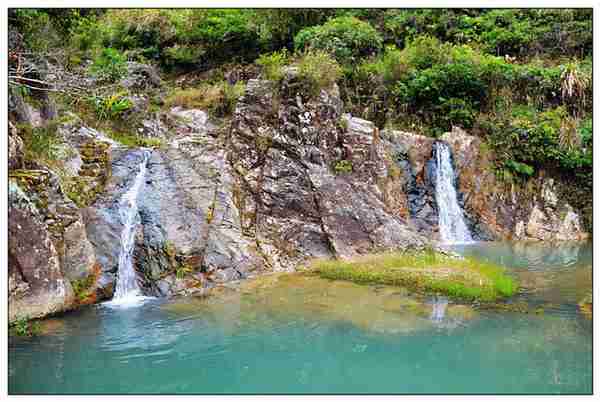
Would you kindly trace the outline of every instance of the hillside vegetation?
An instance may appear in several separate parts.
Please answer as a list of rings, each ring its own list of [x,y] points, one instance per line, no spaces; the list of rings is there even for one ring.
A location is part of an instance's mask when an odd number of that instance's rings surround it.
[[[106,125],[109,130],[126,131],[126,123],[117,122],[132,106],[127,97],[129,89],[119,86],[129,60],[157,66],[168,83],[168,94],[153,94],[150,107],[193,106],[205,108],[221,118],[231,114],[248,78],[258,77],[281,80],[285,66],[296,65],[313,93],[336,82],[340,88],[345,110],[380,126],[414,131],[436,137],[458,125],[479,136],[495,154],[494,168],[505,181],[522,181],[544,169],[565,176],[583,191],[570,201],[576,206],[588,201],[580,194],[592,194],[592,9],[341,9],[120,9],[116,10],[28,9],[10,11],[9,23],[23,35],[24,54],[49,55],[68,72],[77,77],[94,79],[100,89],[93,94],[53,93],[59,106]],[[16,80],[11,86],[25,96],[35,97],[36,91]],[[194,76],[200,79],[189,84],[179,82],[178,78]]]

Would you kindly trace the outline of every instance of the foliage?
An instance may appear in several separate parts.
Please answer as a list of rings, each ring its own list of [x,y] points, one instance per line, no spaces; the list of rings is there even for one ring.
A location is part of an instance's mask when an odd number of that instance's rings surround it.
[[[93,293],[93,287],[96,281],[96,275],[90,274],[84,278],[77,280],[71,281],[72,288],[75,296],[77,300],[81,302],[90,297]]]
[[[11,324],[12,334],[13,332],[16,336],[27,337],[38,336],[41,332],[41,327],[39,322],[31,320],[25,317],[26,318],[21,318],[17,320]]]
[[[351,173],[353,169],[353,166],[351,161],[347,160],[341,160],[335,163],[334,169],[337,175],[338,174],[344,174]]]
[[[227,60],[252,58],[258,53],[259,43],[258,34],[250,22],[255,11],[246,9],[188,9],[184,10],[166,9],[120,9],[118,10],[109,10],[102,19],[107,27],[103,44],[133,52],[144,58],[160,62],[164,67],[186,69],[203,65],[209,66]]]
[[[257,60],[256,63],[262,67],[265,78],[275,81],[280,81],[283,77],[283,68],[287,63],[289,59],[287,49],[284,48],[283,50],[261,55]]]
[[[304,29],[295,36],[294,41],[296,49],[302,51],[309,49],[316,49],[325,51],[331,54],[340,62],[345,62],[358,61],[359,57],[364,57],[376,53],[381,49],[383,41],[379,33],[368,23],[351,16],[345,16],[331,19],[322,25]]]
[[[513,279],[505,273],[503,268],[489,262],[472,258],[458,259],[451,258],[431,251],[418,252],[392,253],[364,256],[350,261],[328,260],[316,260],[311,263],[308,269],[327,279],[344,280],[366,284],[377,283],[407,287],[413,290],[425,292],[439,292],[458,299],[492,301],[498,298],[512,296],[517,290],[517,285]]]
[[[322,89],[330,88],[335,82],[341,78],[342,74],[342,69],[335,59],[330,56],[327,52],[321,51],[310,51],[303,54],[297,62],[299,71],[299,78],[305,81],[309,86],[309,91],[315,94]]]
[[[98,119],[103,120],[121,118],[126,112],[132,108],[133,104],[126,92],[122,91],[105,97],[101,96],[97,96],[90,99],[93,102]]]
[[[99,79],[113,82],[118,80],[127,72],[126,58],[124,54],[113,48],[106,48],[95,58],[91,68],[92,73],[96,75]]]
[[[592,54],[591,35],[592,22],[590,9],[570,10],[560,9],[423,9],[411,10],[393,9],[386,11],[384,18],[384,36],[387,41],[402,46],[419,35],[428,34],[436,37],[442,41],[460,44],[469,44],[492,54],[502,56],[506,55],[531,57],[543,53],[554,56],[559,55],[570,55],[582,57]]]
[[[161,139],[157,138],[152,138],[140,137],[136,135],[123,132],[120,132],[107,129],[106,134],[112,139],[120,143],[125,146],[130,147],[137,147],[156,148],[160,147],[162,143]]]
[[[294,38],[298,32],[304,28],[322,24],[330,17],[334,15],[336,10],[332,9],[316,9],[300,8],[296,9],[282,8],[275,9],[257,9],[253,17],[255,30],[257,31],[262,49],[270,51],[283,48],[292,51]]]
[[[54,121],[52,121],[43,126],[35,127],[25,124],[18,125],[19,134],[23,141],[25,159],[30,161],[55,160],[58,155],[58,147],[60,142],[56,134],[58,123]]]

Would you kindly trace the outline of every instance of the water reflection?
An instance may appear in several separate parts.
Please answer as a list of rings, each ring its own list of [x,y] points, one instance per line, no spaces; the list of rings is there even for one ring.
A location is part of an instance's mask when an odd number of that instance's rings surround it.
[[[280,274],[247,281],[236,288],[222,289],[209,298],[155,299],[135,308],[115,309],[104,306],[90,307],[47,321],[48,334],[35,338],[11,338],[9,346],[9,392],[14,393],[299,393],[454,393],[590,393],[592,381],[592,323],[578,313],[575,304],[580,290],[591,290],[591,250],[585,246],[569,247],[567,252],[548,249],[546,256],[539,248],[491,243],[489,248],[470,246],[469,252],[509,261],[510,270],[524,282],[528,277],[527,292],[519,296],[532,303],[543,303],[545,312],[539,315],[480,310],[442,297],[422,297],[410,294],[406,289],[384,286],[363,286],[302,275]],[[535,262],[531,268],[527,264],[528,259]]]

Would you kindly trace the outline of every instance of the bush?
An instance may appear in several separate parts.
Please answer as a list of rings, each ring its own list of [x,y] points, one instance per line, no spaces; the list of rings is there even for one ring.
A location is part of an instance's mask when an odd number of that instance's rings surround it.
[[[321,51],[309,51],[301,56],[298,62],[299,78],[305,81],[309,85],[309,90],[313,95],[318,93],[322,89],[330,88],[335,82],[341,78],[342,74],[342,69],[335,59],[330,56],[327,52]]]
[[[27,318],[22,318],[17,320],[11,324],[12,333],[18,336],[27,337],[38,336],[41,332],[41,327],[39,321],[31,321]]]
[[[124,54],[113,48],[106,48],[95,58],[91,68],[92,73],[96,75],[101,80],[105,80],[113,82],[118,80],[127,72],[127,65],[126,63],[127,59]]]
[[[285,48],[292,51],[294,43],[294,38],[298,32],[304,28],[321,24],[336,13],[336,9],[304,9],[261,9],[255,10],[254,23],[255,28],[258,33],[261,45],[264,50],[275,50]]]
[[[286,49],[268,54],[264,54],[260,56],[256,63],[262,67],[265,78],[275,81],[280,81],[283,77],[283,67],[287,64],[288,60],[288,54]]]
[[[404,46],[415,37],[426,34],[433,36],[443,41],[458,44],[471,44],[488,53],[501,56],[507,55],[525,57],[531,57],[542,53],[549,56],[560,56],[569,55],[581,57],[591,55],[592,47],[592,25],[591,10],[547,9],[442,9],[398,10],[387,10],[384,16],[383,31],[386,42]]]
[[[99,120],[105,120],[121,118],[126,112],[132,108],[133,104],[131,100],[127,96],[126,92],[122,91],[105,97],[99,96],[91,98],[95,108],[96,114]]]
[[[377,53],[381,49],[383,41],[378,32],[368,23],[353,17],[339,17],[330,20],[323,25],[304,29],[298,33],[294,39],[295,49],[302,51],[310,49],[316,49],[325,51],[333,55],[338,61],[343,63],[357,61],[359,58],[364,57]]]
[[[210,63],[227,60],[236,59],[244,60],[253,58],[259,50],[259,38],[251,23],[253,11],[246,9],[206,9],[204,10],[192,10],[189,19],[185,24],[185,28],[178,31],[177,38],[185,43],[198,45],[205,50],[204,61]]]

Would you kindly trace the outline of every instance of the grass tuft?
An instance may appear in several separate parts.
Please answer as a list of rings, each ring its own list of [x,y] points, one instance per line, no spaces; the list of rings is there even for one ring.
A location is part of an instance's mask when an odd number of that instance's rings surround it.
[[[361,284],[382,284],[406,287],[415,291],[430,293],[441,293],[456,299],[488,301],[493,301],[499,298],[512,296],[518,289],[517,283],[510,276],[506,275],[502,267],[489,262],[471,258],[457,259],[449,257],[430,251],[423,252],[391,253],[364,256],[348,261],[315,259],[307,268],[321,277],[334,280],[346,280]]]

